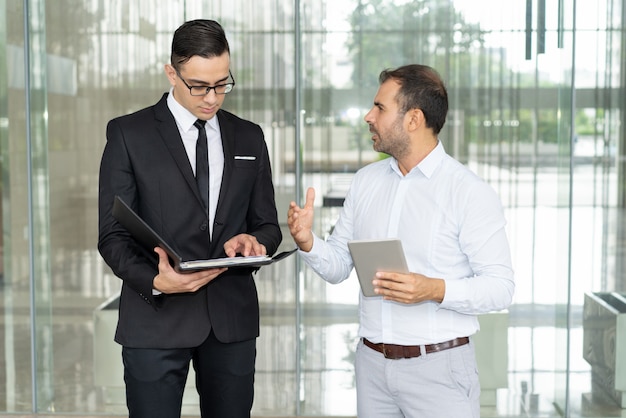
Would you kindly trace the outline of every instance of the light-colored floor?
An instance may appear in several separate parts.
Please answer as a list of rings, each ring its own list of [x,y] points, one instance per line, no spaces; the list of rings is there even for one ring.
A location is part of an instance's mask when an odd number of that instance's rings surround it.
[[[293,338],[293,313],[275,306],[263,305],[262,335],[258,342],[257,385],[253,417],[329,416],[334,418],[355,416],[355,392],[352,380],[351,358],[356,326],[354,307],[334,306],[316,309],[310,305],[303,313],[304,363],[307,367],[301,373],[303,399],[301,411],[295,412],[295,370],[283,369],[294,361],[293,354],[283,348],[296,346],[283,340]],[[122,385],[107,386],[106,378],[122,371],[115,353],[116,347],[108,334],[102,343],[94,334],[102,331],[99,325],[93,326],[93,302],[84,298],[72,308],[59,309],[53,319],[55,380],[54,384],[55,410],[64,415],[38,414],[9,414],[0,416],[28,418],[42,417],[71,418],[108,418],[126,416]],[[503,387],[492,392],[494,404],[482,406],[482,418],[540,417],[560,417],[562,405],[555,396],[555,387],[563,377],[552,370],[541,370],[545,361],[549,364],[554,361],[554,348],[545,344],[558,338],[559,328],[541,327],[542,323],[548,324],[555,314],[547,309],[540,310],[516,306],[509,312],[507,341],[510,360]],[[626,410],[587,402],[590,376],[583,359],[579,359],[572,364],[575,372],[571,375],[572,395],[570,417],[626,417]],[[198,410],[193,389],[187,391],[187,403],[183,411],[186,417],[195,418]],[[94,344],[113,356],[108,364],[94,364]],[[541,349],[535,351],[546,357],[542,359],[534,358],[536,369],[526,368],[532,363],[527,348],[529,342]],[[25,345],[21,353],[15,353],[20,364],[27,365],[30,358]],[[572,340],[582,345],[582,329],[575,322]],[[18,408],[27,411],[29,398],[26,391]],[[540,324],[535,330],[528,329],[528,323]],[[8,393],[4,387],[0,393],[0,400],[6,402],[1,393]],[[25,317],[16,322],[22,324],[28,323]],[[21,367],[25,375],[29,372],[27,367]],[[86,411],[88,415],[78,412],[73,414],[69,411]],[[70,305],[70,300],[65,300],[63,304]],[[583,351],[580,346],[572,351]],[[278,345],[282,350],[273,350]]]

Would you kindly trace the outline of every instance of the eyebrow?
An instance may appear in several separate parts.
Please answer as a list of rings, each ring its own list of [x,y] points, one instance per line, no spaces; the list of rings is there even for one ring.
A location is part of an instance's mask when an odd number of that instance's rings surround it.
[[[194,84],[194,86],[201,86],[199,87],[206,86],[211,86],[203,80],[191,79],[186,80],[190,83],[197,83],[199,84]],[[219,84],[224,82],[227,81],[230,76],[230,72],[227,76],[217,81],[213,86],[219,85]]]

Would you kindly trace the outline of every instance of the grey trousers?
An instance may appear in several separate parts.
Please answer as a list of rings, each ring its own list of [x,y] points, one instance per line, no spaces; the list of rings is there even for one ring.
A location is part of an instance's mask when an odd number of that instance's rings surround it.
[[[473,343],[439,352],[420,356],[415,358],[393,360],[384,358],[382,354],[366,346],[359,340],[356,355],[357,412],[358,418],[480,418],[480,387]]]

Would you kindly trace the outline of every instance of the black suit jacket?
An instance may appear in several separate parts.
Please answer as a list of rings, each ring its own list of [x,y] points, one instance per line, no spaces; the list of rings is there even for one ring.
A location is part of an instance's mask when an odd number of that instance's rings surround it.
[[[115,340],[125,346],[139,348],[178,348],[199,346],[212,329],[221,342],[235,342],[254,338],[259,335],[259,306],[252,268],[232,268],[198,291],[191,293],[153,296],[152,285],[157,269],[158,258],[151,248],[142,248],[111,215],[114,195],[119,195],[154,229],[186,259],[226,257],[223,246],[227,240],[240,233],[252,234],[272,254],[277,250],[282,238],[277,218],[269,157],[262,130],[259,126],[223,110],[218,111],[224,154],[224,170],[211,241],[208,232],[208,218],[197,190],[194,175],[174,118],[167,106],[166,93],[157,104],[134,113],[110,120],[107,127],[107,141],[101,161],[99,185],[99,251],[114,273],[123,280],[118,323]]]

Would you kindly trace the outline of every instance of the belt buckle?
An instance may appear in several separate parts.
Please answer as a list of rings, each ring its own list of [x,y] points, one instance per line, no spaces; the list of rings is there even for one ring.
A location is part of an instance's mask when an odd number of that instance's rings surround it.
[[[382,352],[385,358],[389,359],[393,359],[393,360],[401,358],[396,355],[393,355],[393,353],[389,351],[384,343],[382,343]]]
[[[386,347],[384,343],[382,343],[382,352],[385,358],[389,359],[388,353]]]

